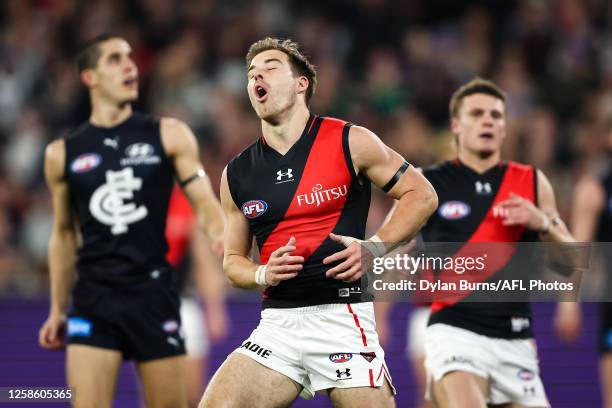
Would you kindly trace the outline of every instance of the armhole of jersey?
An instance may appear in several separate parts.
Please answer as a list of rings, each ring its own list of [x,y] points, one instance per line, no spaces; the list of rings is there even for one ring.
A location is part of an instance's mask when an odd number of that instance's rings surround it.
[[[360,182],[359,178],[355,171],[350,151],[349,138],[350,128],[354,125],[348,121],[344,126],[342,132],[342,144],[345,162],[351,175],[352,180],[354,185],[360,188],[364,188],[364,184]]]
[[[538,198],[538,171],[536,167],[534,166],[532,166],[533,172],[534,183],[533,181],[534,189],[534,203],[536,207],[539,207]]]
[[[226,173],[227,177],[228,189],[229,191],[236,208],[240,209],[240,205],[238,204],[238,200],[235,193],[232,188],[232,185],[231,180],[233,179],[232,172],[232,167],[235,161],[231,161],[227,166],[227,171]]]

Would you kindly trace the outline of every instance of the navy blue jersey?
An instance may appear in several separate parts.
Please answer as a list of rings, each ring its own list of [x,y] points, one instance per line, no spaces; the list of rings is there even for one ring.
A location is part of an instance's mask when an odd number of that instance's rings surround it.
[[[426,225],[421,231],[424,241],[429,242],[470,243],[535,241],[538,235],[520,226],[503,226],[504,212],[497,204],[510,197],[510,193],[518,194],[537,205],[537,173],[535,168],[512,162],[502,162],[482,174],[478,173],[466,166],[457,159],[424,169],[423,174],[432,184],[438,194],[439,202],[438,210],[431,216]],[[429,324],[442,323],[464,328],[486,336],[502,338],[528,338],[533,336],[531,328],[531,312],[528,302],[470,302],[470,295],[458,302],[434,302]],[[512,264],[518,260],[510,250],[494,255],[496,266],[491,266],[493,259],[488,260],[487,279],[495,279],[512,269]]]
[[[159,120],[134,113],[129,119],[112,128],[100,128],[87,122],[65,139],[66,159],[65,174],[69,187],[70,203],[79,225],[83,243],[78,250],[77,270],[80,282],[105,287],[133,287],[160,274],[160,270],[169,268],[165,256],[167,249],[165,234],[166,216],[174,174],[172,164],[165,154],[161,139]]]
[[[349,150],[348,137],[350,124],[339,120],[311,115],[301,136],[286,154],[282,155],[273,149],[261,138],[228,163],[227,174],[229,189],[235,205],[242,211],[257,242],[262,263],[266,264],[272,252],[285,244],[292,236],[296,238],[296,251],[292,254],[305,257],[304,267],[296,277],[282,282],[278,286],[267,288],[264,292],[264,307],[294,307],[330,303],[352,303],[372,300],[372,296],[366,293],[361,281],[349,283],[326,277],[325,272],[337,264],[324,265],[322,261],[326,257],[345,248],[329,238],[329,232],[363,239],[370,202],[370,183],[366,182],[362,184],[355,173]]]

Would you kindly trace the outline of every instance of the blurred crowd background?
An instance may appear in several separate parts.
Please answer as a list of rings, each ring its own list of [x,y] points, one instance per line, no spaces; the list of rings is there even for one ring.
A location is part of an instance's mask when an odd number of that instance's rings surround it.
[[[130,41],[139,70],[141,94],[137,110],[185,119],[200,139],[204,164],[216,188],[225,163],[261,135],[259,122],[247,99],[244,56],[251,43],[266,36],[289,37],[298,41],[317,67],[319,84],[310,108],[316,113],[339,117],[370,128],[414,165],[427,165],[454,156],[454,139],[448,129],[448,99],[459,85],[477,75],[495,80],[508,94],[508,135],[504,150],[504,158],[527,162],[541,168],[553,182],[563,217],[568,220],[572,189],[577,178],[585,171],[596,171],[608,162],[608,136],[612,115],[612,3],[607,0],[487,0],[475,1],[429,0],[222,1],[204,0],[3,0],[0,4],[0,294],[37,297],[47,295],[46,251],[52,220],[50,202],[42,171],[43,148],[49,141],[61,137],[87,119],[90,104],[73,62],[74,53],[88,40],[103,32],[114,32]],[[390,205],[379,193],[375,198],[369,219],[374,229]]]

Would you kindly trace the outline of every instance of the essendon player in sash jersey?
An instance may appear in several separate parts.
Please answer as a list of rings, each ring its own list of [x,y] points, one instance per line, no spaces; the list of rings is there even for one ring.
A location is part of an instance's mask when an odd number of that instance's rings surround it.
[[[423,239],[428,242],[510,242],[542,240],[570,243],[574,239],[558,216],[552,187],[544,175],[531,166],[501,161],[500,152],[505,133],[505,96],[490,80],[474,79],[454,93],[450,106],[452,130],[457,137],[458,158],[424,170],[423,174],[432,184],[438,193],[440,206],[422,230]],[[432,311],[425,337],[425,364],[430,380],[430,392],[437,406],[446,407],[484,408],[488,404],[512,407],[549,407],[540,376],[531,326],[531,315],[528,303],[469,303],[469,297],[463,301],[432,304]]]
[[[362,291],[361,248],[369,206],[371,182],[399,201],[396,211],[374,237],[370,238],[380,255],[387,250],[382,241],[393,243],[413,237],[437,206],[436,194],[425,178],[368,130],[339,120],[310,114],[307,105],[315,87],[316,75],[314,68],[291,41],[268,38],[252,45],[247,55],[249,98],[261,121],[263,136],[230,162],[223,174],[221,188],[222,205],[226,215],[226,231],[224,269],[234,286],[263,292],[263,309],[260,324],[235,352],[231,354],[213,378],[203,398],[201,407],[240,406],[274,407],[289,406],[298,394],[310,399],[315,392],[325,390],[335,407],[394,407],[391,382],[375,330],[372,297]],[[261,266],[249,258],[252,236],[257,241]]]
[[[54,223],[49,245],[49,267],[51,290],[51,311],[39,334],[39,345],[48,349],[60,349],[67,342],[66,367],[69,386],[75,389],[73,404],[79,407],[111,407],[120,366],[123,359],[135,359],[141,377],[147,406],[187,407],[184,349],[179,313],[179,302],[174,273],[165,257],[167,245],[164,233],[170,193],[174,179],[180,181],[193,206],[198,220],[206,221],[204,230],[221,253],[223,224],[221,209],[200,162],[195,137],[184,123],[170,118],[157,119],[134,113],[130,104],[138,97],[138,75],[129,44],[117,36],[103,35],[93,40],[76,58],[82,82],[88,87],[92,109],[89,120],[67,137],[50,143],[45,152],[45,174],[52,196]],[[79,278],[73,286],[74,268]]]

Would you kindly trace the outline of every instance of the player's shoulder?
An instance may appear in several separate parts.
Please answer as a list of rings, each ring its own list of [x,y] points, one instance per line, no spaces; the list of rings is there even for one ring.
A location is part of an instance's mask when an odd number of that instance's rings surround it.
[[[422,173],[426,178],[437,177],[453,171],[458,165],[453,161],[447,160],[445,161],[439,162],[432,165],[422,167],[421,170]]]
[[[514,161],[506,161],[505,164],[508,168],[509,169],[516,171],[525,172],[533,172],[537,173],[539,171],[534,166]]]
[[[262,148],[261,144],[264,143],[260,137],[256,140],[247,147],[231,159],[227,166],[228,171],[236,171],[240,169],[244,169],[247,170],[257,164],[257,151]]]

